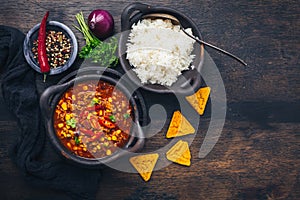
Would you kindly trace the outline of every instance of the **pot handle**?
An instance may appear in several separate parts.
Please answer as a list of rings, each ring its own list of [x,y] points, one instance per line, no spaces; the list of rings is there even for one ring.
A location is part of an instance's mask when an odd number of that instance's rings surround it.
[[[130,29],[131,23],[130,23],[132,15],[135,11],[140,11],[142,13],[148,13],[151,8],[151,6],[147,4],[139,3],[133,3],[131,4],[130,4],[126,7],[124,9],[121,15],[121,29],[122,31],[126,31],[126,30]]]
[[[69,87],[70,82],[65,83],[60,85],[54,85],[47,88],[42,94],[40,98],[40,104],[41,114],[44,116],[45,120],[50,120],[52,116],[51,109],[52,104],[54,95],[62,91],[68,87]]]
[[[138,139],[137,140],[133,146],[126,149],[129,152],[135,152],[139,150],[144,146],[145,140],[145,136],[141,126],[138,121],[137,119],[137,121],[134,128],[135,133],[134,137]]]
[[[176,92],[180,94],[184,94],[191,93],[191,94],[197,90],[201,85],[202,79],[200,73],[197,72],[199,71],[194,71],[193,69],[193,73],[198,73],[194,75],[190,80],[183,84],[179,86],[176,90]],[[190,91],[186,92],[188,91],[186,90],[192,90]]]

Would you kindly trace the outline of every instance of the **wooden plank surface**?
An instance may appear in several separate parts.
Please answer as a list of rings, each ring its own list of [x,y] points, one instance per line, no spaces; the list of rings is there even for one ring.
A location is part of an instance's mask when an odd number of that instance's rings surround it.
[[[299,146],[300,126],[300,77],[299,55],[300,49],[300,5],[298,1],[294,0],[281,1],[277,0],[255,1],[240,0],[236,1],[161,0],[154,2],[147,0],[143,3],[167,6],[183,12],[194,20],[199,28],[205,41],[215,44],[243,58],[249,66],[243,66],[231,59],[211,49],[206,49],[218,67],[225,85],[227,100],[227,114],[224,128],[220,139],[209,155],[202,159],[198,158],[198,154],[210,122],[210,110],[200,119],[198,132],[191,146],[192,162],[191,167],[184,167],[174,164],[154,172],[150,182],[144,182],[137,174],[125,173],[109,168],[103,169],[103,176],[96,199],[269,199],[300,199],[300,150]],[[116,32],[120,32],[120,16],[123,8],[128,4],[136,1],[104,0],[99,0],[87,2],[77,0],[61,1],[57,0],[51,1],[24,1],[2,1],[0,9],[0,24],[16,27],[25,33],[41,19],[47,9],[51,11],[50,19],[60,21],[71,27],[75,22],[75,14],[82,10],[86,16],[94,9],[102,8],[110,11],[114,17]],[[17,122],[14,117],[7,109],[1,95],[0,102],[0,183],[1,199],[17,200],[22,199],[69,199],[65,195],[53,190],[37,188],[30,185],[24,181],[21,173],[10,160],[8,151],[18,136]],[[166,141],[161,139],[166,131],[167,125],[156,135],[147,140],[144,153],[162,147]],[[170,116],[174,108],[164,96],[154,95],[144,92],[145,96],[153,98],[152,103],[156,102],[165,101],[167,111]],[[73,28],[81,46],[85,43],[81,34]],[[47,144],[48,151],[52,150],[51,146]],[[162,121],[158,120],[153,122],[158,124]]]

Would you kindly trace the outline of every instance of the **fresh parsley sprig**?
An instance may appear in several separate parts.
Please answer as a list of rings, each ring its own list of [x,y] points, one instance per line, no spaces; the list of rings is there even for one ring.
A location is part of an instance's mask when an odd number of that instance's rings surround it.
[[[77,127],[76,126],[76,119],[75,118],[71,118],[68,120],[66,120],[66,124],[72,127],[73,128]]]

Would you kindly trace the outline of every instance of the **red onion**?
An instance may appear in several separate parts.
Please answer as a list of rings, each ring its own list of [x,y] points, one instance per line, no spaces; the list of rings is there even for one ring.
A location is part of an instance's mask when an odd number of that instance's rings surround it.
[[[107,38],[113,34],[114,26],[114,20],[112,16],[109,12],[105,10],[98,9],[93,11],[92,11],[88,17],[88,25],[91,31],[95,36],[101,40],[103,40]]]

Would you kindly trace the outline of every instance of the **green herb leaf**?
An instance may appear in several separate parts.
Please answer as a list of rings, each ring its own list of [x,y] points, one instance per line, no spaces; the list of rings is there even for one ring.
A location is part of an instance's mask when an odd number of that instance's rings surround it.
[[[70,118],[72,119],[66,120],[66,124],[72,127],[73,128],[77,127],[76,126],[76,122],[75,118]]]
[[[130,117],[130,114],[129,113],[125,113],[124,115],[123,113],[123,117],[126,119]]]
[[[118,63],[118,57],[116,56],[116,52],[118,44],[118,41],[116,37],[112,37],[107,41],[99,43],[96,47],[92,49],[86,57],[87,58],[91,59],[91,62],[96,63],[102,66],[107,67],[105,66],[111,67],[109,66],[113,67],[117,65]]]
[[[100,102],[101,101],[97,98],[93,98],[91,102],[91,105],[99,104]]]
[[[79,137],[75,136],[74,138],[76,146],[77,145],[81,144],[80,143]]]
[[[116,119],[114,115],[110,115],[109,117],[112,122],[116,122]]]

